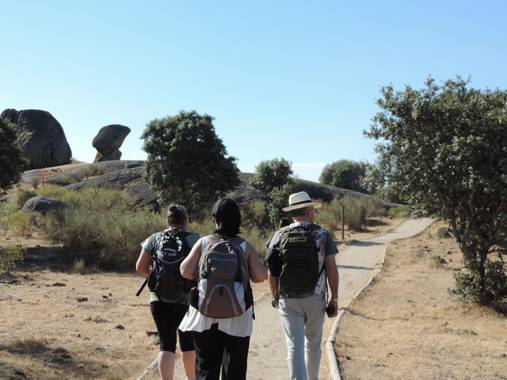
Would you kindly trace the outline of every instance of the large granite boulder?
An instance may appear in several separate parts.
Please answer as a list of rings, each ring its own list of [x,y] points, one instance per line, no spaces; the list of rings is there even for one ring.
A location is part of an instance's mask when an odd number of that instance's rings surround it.
[[[34,169],[69,164],[72,153],[61,124],[48,112],[41,110],[24,110],[18,111],[14,109],[5,109],[0,116],[9,120],[16,126],[20,133],[25,133],[22,146],[22,156],[28,160],[30,169]]]
[[[124,140],[131,130],[126,126],[114,124],[106,126],[100,129],[98,133],[94,138],[92,144],[97,150],[98,152],[95,159],[95,162],[115,160],[119,160],[121,157],[121,151],[119,150]]]

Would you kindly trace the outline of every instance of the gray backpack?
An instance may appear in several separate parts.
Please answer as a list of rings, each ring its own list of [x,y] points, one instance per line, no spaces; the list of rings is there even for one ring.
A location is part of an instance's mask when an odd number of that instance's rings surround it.
[[[207,239],[207,243],[201,255],[199,262],[198,291],[198,297],[192,301],[192,305],[203,315],[214,318],[230,318],[240,316],[252,305],[252,301],[247,258],[245,250],[246,245],[237,238],[225,239],[211,234]]]

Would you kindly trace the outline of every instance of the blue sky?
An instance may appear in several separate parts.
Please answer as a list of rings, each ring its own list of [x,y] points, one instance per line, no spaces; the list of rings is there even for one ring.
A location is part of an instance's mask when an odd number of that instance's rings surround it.
[[[90,142],[102,126],[117,122],[133,129],[121,148],[124,159],[145,159],[140,136],[147,121],[191,109],[214,116],[217,132],[242,171],[252,171],[261,160],[282,157],[291,161],[298,177],[316,180],[324,164],[340,159],[375,161],[374,142],[362,136],[377,108],[375,102],[383,85],[392,84],[399,89],[406,84],[420,88],[428,74],[439,81],[459,75],[472,78],[472,87],[507,89],[507,2],[503,1],[338,1],[125,1],[85,1],[1,0],[0,5],[0,108],[34,108],[49,110],[63,126],[74,157],[91,163],[96,153]]]

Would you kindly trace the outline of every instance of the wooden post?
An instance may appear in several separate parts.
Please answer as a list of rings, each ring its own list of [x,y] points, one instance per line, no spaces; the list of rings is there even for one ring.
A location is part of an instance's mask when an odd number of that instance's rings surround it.
[[[341,227],[342,239],[342,243],[344,240],[344,226],[345,212],[345,208],[343,204],[341,206]]]

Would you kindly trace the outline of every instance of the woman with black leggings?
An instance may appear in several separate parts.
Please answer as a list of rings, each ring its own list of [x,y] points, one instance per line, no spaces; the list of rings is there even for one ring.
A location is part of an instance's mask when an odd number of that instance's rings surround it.
[[[191,305],[180,326],[181,331],[193,332],[196,355],[196,380],[218,380],[221,372],[223,380],[242,380],[246,378],[249,344],[252,327],[253,310],[251,306],[238,316],[229,318],[213,318],[202,314]],[[188,279],[195,278],[201,255],[209,244],[221,239],[234,243],[241,248],[241,254],[245,255],[249,270],[250,280],[254,282],[263,282],[267,277],[266,269],[260,261],[258,253],[250,243],[239,236],[241,217],[239,208],[236,202],[229,198],[222,198],[215,203],[212,213],[217,228],[213,234],[203,237],[195,244],[190,253],[182,263],[180,268],[182,276]]]
[[[188,309],[189,301],[188,292],[170,299],[159,296],[154,292],[150,291],[150,309],[159,334],[160,342],[160,351],[158,359],[158,366],[161,380],[174,380],[176,342],[178,337],[187,379],[195,379],[195,351],[191,334],[180,331],[178,327]],[[190,249],[200,237],[196,233],[186,233],[188,221],[187,209],[180,205],[172,205],[168,207],[167,218],[167,229],[152,235],[141,243],[142,249],[136,264],[136,271],[143,275],[148,276],[154,263],[154,257],[167,233],[177,234],[181,239],[185,239],[186,246]]]

